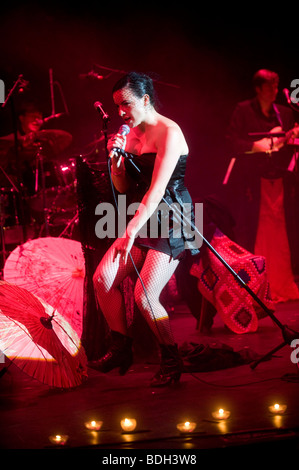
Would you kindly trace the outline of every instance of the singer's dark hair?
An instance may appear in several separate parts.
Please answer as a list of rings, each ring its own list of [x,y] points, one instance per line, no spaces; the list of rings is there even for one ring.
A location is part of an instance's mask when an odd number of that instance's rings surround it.
[[[135,72],[130,72],[118,80],[114,86],[112,91],[113,93],[124,88],[128,86],[131,91],[139,98],[142,98],[145,94],[149,95],[151,105],[154,107],[157,105],[157,100],[156,93],[154,88],[153,81],[150,76],[141,73]]]

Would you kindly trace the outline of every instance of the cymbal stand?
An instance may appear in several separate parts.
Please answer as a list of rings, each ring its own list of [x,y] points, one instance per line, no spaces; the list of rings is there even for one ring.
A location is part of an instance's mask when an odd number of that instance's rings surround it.
[[[2,267],[0,270],[0,278],[4,277],[3,276],[3,272],[2,271],[5,265],[6,259],[6,252],[5,235],[5,231],[4,227],[5,221],[5,212],[3,208],[4,204],[3,203],[3,197],[1,193],[0,196],[0,228],[2,259]],[[1,166],[0,167],[1,171],[5,177],[9,182],[15,192],[16,191],[17,193],[21,192],[19,190],[9,176]]]
[[[17,176],[17,182],[20,194],[20,211],[23,236],[24,243],[27,239],[27,228],[25,222],[23,196],[22,198],[23,187],[20,169],[19,152],[19,142],[17,128],[17,119],[13,99],[13,95],[20,87],[25,86],[26,81],[23,79],[23,75],[21,73],[18,78],[9,92],[4,103],[3,103],[1,107],[4,108],[7,104],[10,101],[13,126],[14,142],[16,160]]]
[[[98,102],[97,101],[98,107],[99,108],[97,108],[101,115],[103,124],[103,128],[102,132],[104,135],[105,144],[106,156],[108,162],[109,160],[109,154],[107,149],[108,139],[108,133],[107,135],[108,129],[108,124],[110,120],[110,116],[105,111],[102,106],[102,103]]]
[[[72,228],[71,229],[70,233],[67,235],[71,237],[72,236],[72,232],[75,224],[76,224],[78,220],[79,213],[77,210],[76,213],[73,218],[69,221],[63,231],[60,233],[58,237],[61,237],[66,236],[68,229]]]
[[[2,260],[2,265],[0,271],[0,279],[3,279],[3,270],[5,265],[6,259],[6,249],[5,242],[4,223],[4,218],[3,201],[3,197],[0,193],[0,222],[1,240]]]
[[[45,236],[48,237],[49,235],[49,211],[47,206],[46,195],[45,177],[44,166],[44,157],[42,151],[42,146],[39,142],[36,156],[36,160],[35,183],[35,192],[37,193],[38,192],[39,184],[39,168],[40,170],[41,182],[42,202],[45,230]]]

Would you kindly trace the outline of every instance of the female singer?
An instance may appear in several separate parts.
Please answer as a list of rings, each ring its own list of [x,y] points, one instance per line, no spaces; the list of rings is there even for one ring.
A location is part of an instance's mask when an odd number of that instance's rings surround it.
[[[108,148],[111,158],[111,172],[114,186],[121,193],[138,195],[142,193],[139,199],[140,203],[138,210],[127,225],[124,235],[114,242],[104,256],[94,274],[94,283],[97,300],[111,330],[111,347],[101,359],[92,362],[90,366],[102,372],[107,372],[119,366],[120,375],[125,373],[133,362],[132,339],[128,335],[124,302],[119,287],[122,280],[137,267],[140,275],[136,283],[134,292],[136,304],[156,337],[160,347],[161,357],[160,368],[151,381],[151,386],[163,386],[179,380],[182,372],[182,363],[173,337],[167,312],[159,300],[161,292],[175,271],[186,249],[191,249],[193,255],[199,252],[193,245],[188,248],[185,234],[178,238],[174,233],[172,220],[167,236],[147,237],[137,235],[154,214],[164,196],[168,201],[181,204],[189,203],[191,207],[191,217],[193,217],[193,209],[190,195],[184,184],[184,179],[188,149],[184,135],[178,124],[156,111],[155,92],[152,79],[147,75],[131,72],[119,80],[113,88],[113,99],[120,116],[129,127],[130,131],[127,136],[117,134],[108,141]],[[133,156],[134,166],[121,153],[113,152],[113,149],[123,149]],[[140,173],[136,172],[134,165],[139,168]],[[143,183],[147,176],[148,184]]]

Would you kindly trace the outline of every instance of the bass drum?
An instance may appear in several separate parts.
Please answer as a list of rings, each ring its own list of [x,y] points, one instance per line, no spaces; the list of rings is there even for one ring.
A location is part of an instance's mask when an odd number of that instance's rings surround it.
[[[1,225],[5,227],[9,227],[17,225],[20,223],[20,213],[19,200],[18,193],[14,189],[0,188],[0,207]]]
[[[4,240],[5,244],[12,245],[22,243],[24,239],[24,226],[29,225],[30,217],[30,210],[25,201],[23,201],[23,205],[21,211],[21,202],[19,193],[14,189],[4,188],[0,188],[0,223],[3,228]],[[23,218],[22,215],[22,211],[23,209]]]

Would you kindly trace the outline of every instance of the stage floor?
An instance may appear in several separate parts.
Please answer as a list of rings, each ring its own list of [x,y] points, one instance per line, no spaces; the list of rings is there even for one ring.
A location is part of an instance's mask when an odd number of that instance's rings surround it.
[[[281,447],[287,447],[289,455],[298,453],[299,421],[299,410],[298,399],[299,381],[298,366],[291,361],[291,353],[295,350],[287,345],[277,352],[275,356],[253,369],[247,364],[214,371],[184,373],[179,383],[167,388],[155,389],[149,387],[149,381],[157,368],[157,363],[144,363],[137,360],[126,375],[121,378],[115,370],[105,375],[89,369],[88,381],[77,388],[68,390],[52,389],[30,378],[12,364],[0,380],[0,437],[1,449],[54,449],[48,436],[60,434],[69,436],[65,449],[167,449],[191,452],[200,450],[249,448],[253,446],[271,447],[276,451]],[[196,321],[184,305],[177,305],[171,317],[174,334],[179,346],[186,342],[213,346],[226,344],[236,351],[247,350],[262,356],[283,341],[281,329],[268,317],[259,321],[258,332],[237,336],[224,326],[218,314],[215,318],[212,330],[208,335],[201,334],[196,328]],[[282,323],[299,332],[299,302],[291,301],[276,306],[275,314]],[[134,433],[123,433],[119,423],[124,417],[135,418],[138,425]],[[177,424],[186,421],[197,422],[195,433],[183,435],[177,430]],[[267,408],[277,402],[288,406],[282,416],[273,416]],[[220,421],[213,418],[211,413],[221,407],[231,412],[228,420]],[[104,424],[99,432],[86,430],[84,423],[91,420],[101,420]]]

